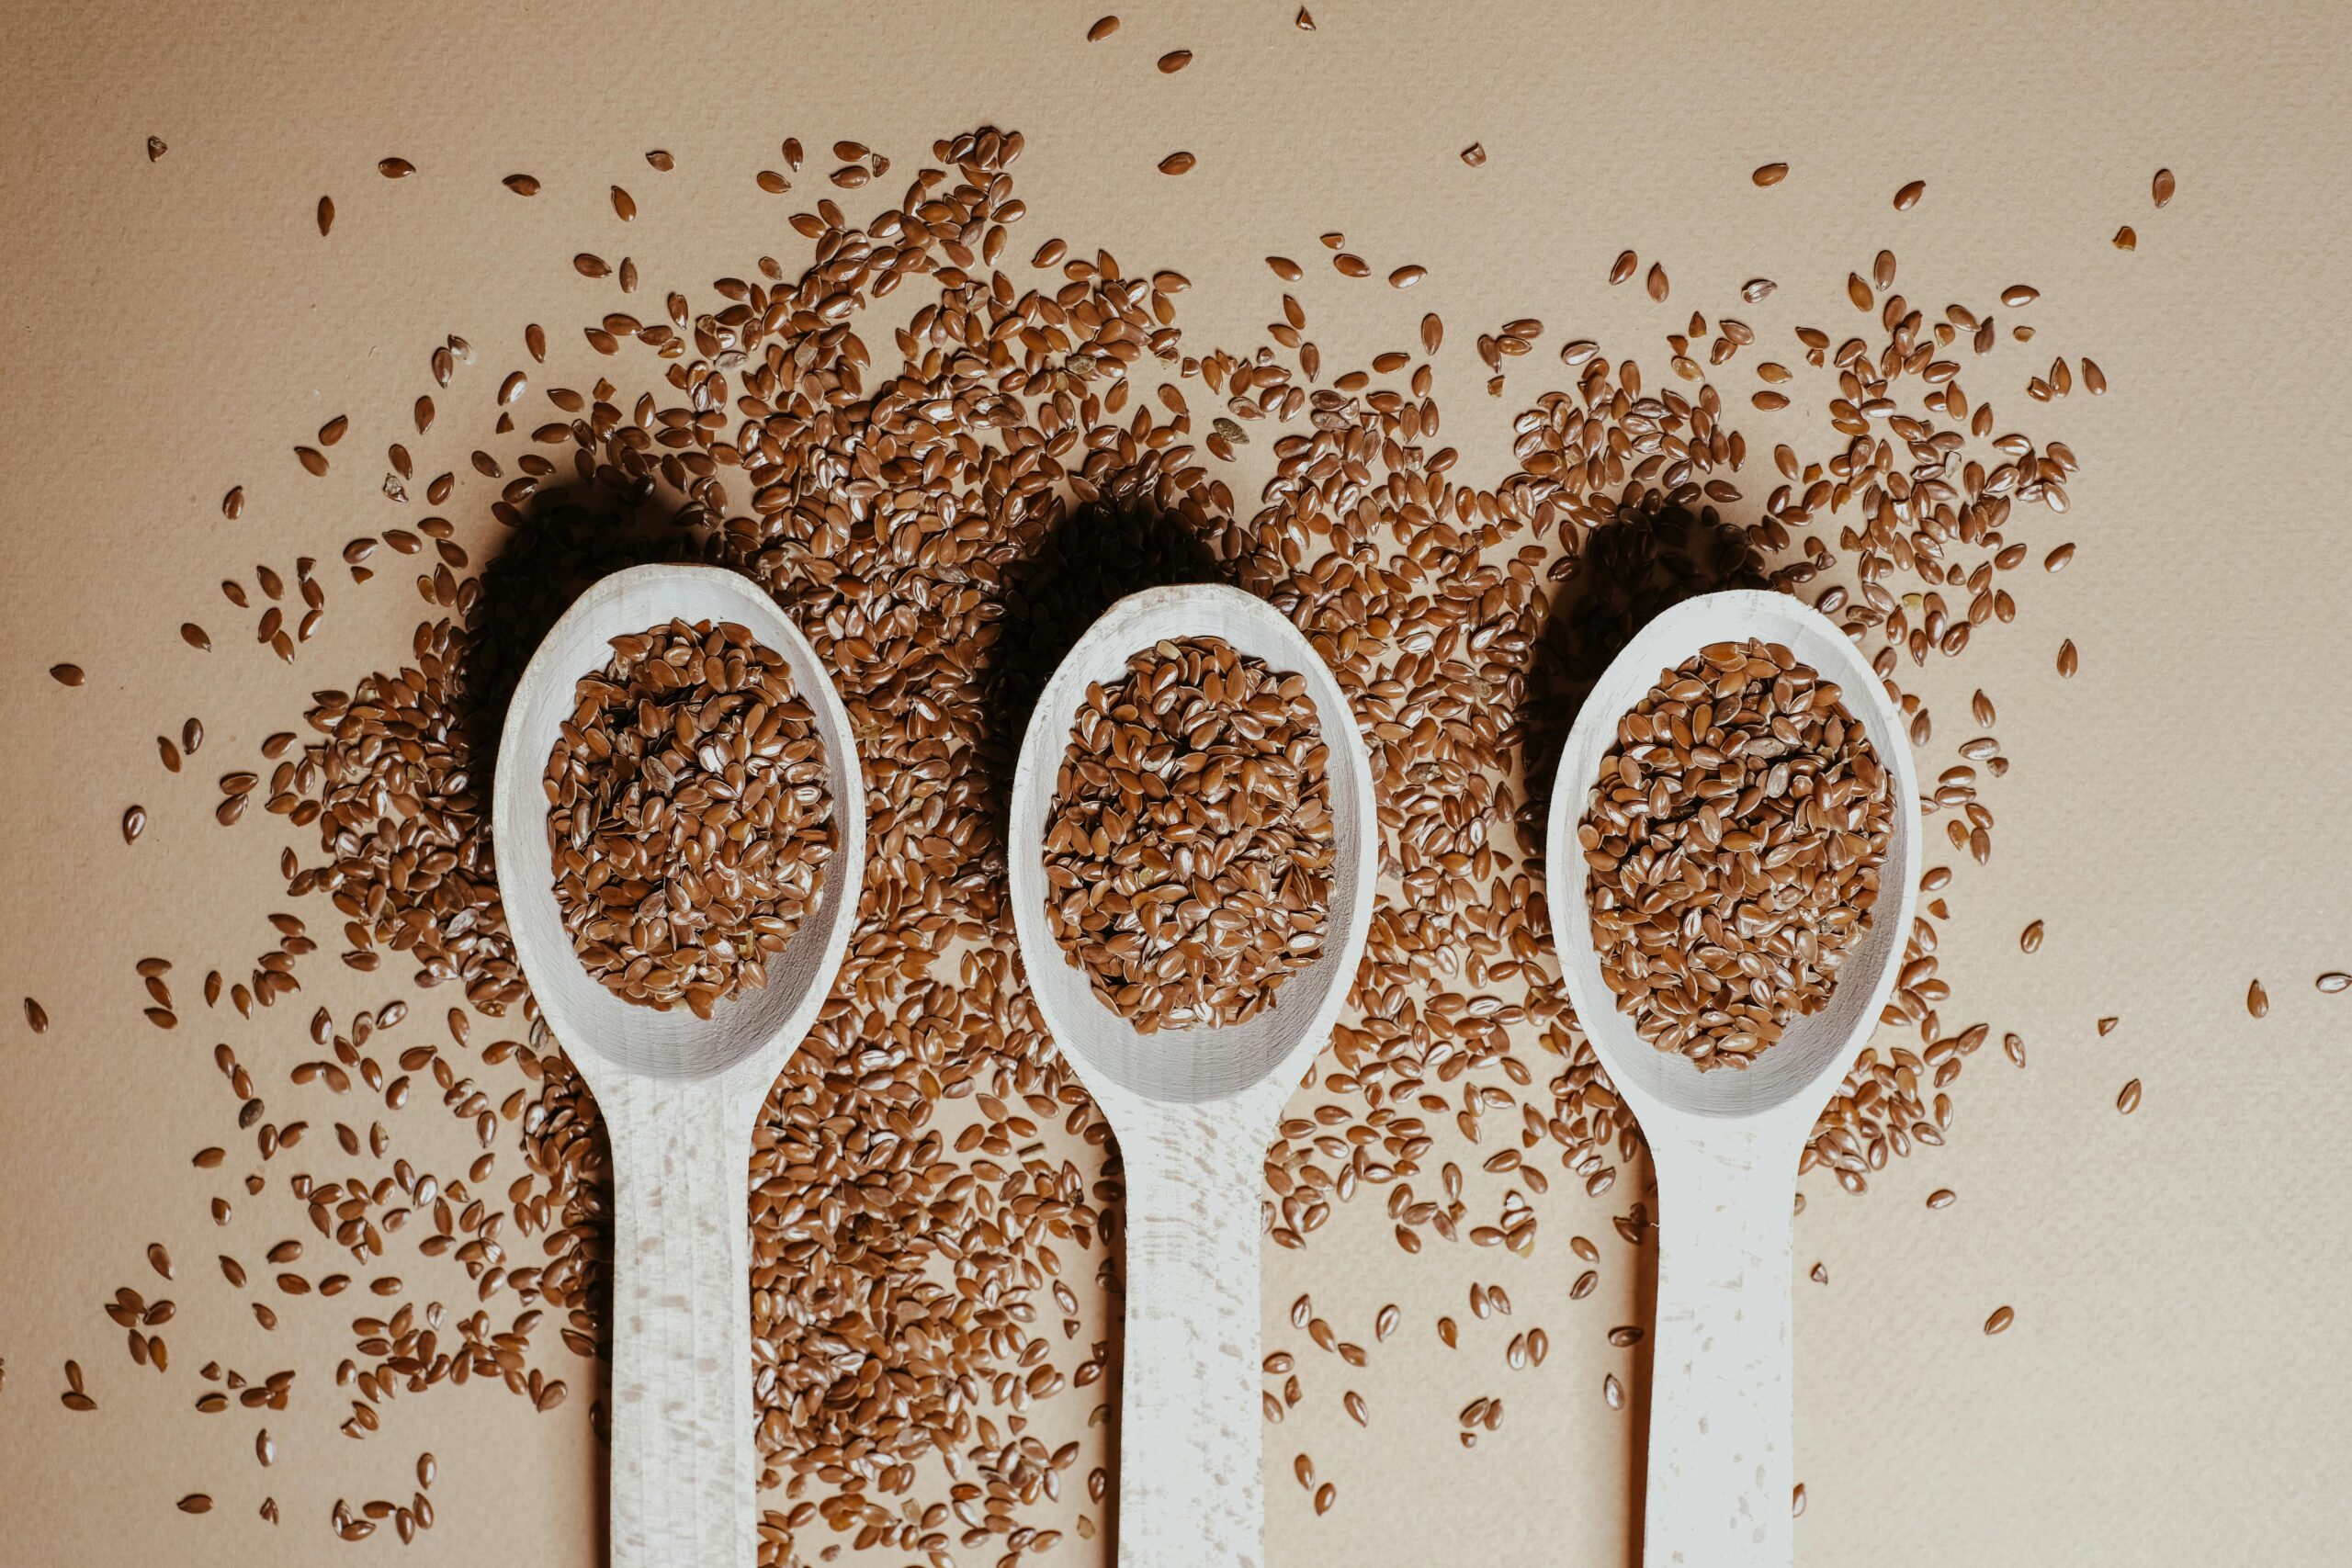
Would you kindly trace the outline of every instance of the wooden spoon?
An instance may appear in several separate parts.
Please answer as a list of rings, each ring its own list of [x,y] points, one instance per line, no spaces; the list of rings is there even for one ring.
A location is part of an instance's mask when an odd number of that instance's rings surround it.
[[[1654,1156],[1659,1210],[1659,1249],[1644,1559],[1646,1565],[1782,1568],[1792,1561],[1792,1212],[1797,1160],[1819,1113],[1854,1063],[1896,980],[1916,904],[1920,854],[1917,788],[1910,744],[1881,680],[1834,623],[1784,593],[1738,590],[1691,598],[1655,618],[1614,660],[1578,712],[1555,785],[1549,827],[1548,902],[1570,1000],[1616,1091],[1636,1117]],[[1840,688],[1894,788],[1891,840],[1868,930],[1847,955],[1825,1010],[1794,1021],[1750,1067],[1699,1072],[1689,1059],[1642,1040],[1602,979],[1586,903],[1589,868],[1575,836],[1619,721],[1662,676],[1707,645],[1756,637],[1782,646]]]
[[[524,673],[504,723],[494,784],[493,842],[504,914],[540,1012],[594,1095],[611,1142],[615,1206],[610,1532],[614,1568],[751,1568],[758,1555],[747,1194],[752,1123],[772,1085],[826,1000],[854,923],[865,865],[865,787],[851,723],[828,672],[789,618],[756,582],[726,570],[695,566],[645,566],[609,575],[582,594],[546,636]],[[767,964],[767,985],[718,1004],[707,1022],[682,1007],[660,1012],[622,1000],[589,976],[576,954],[555,902],[543,773],[561,723],[574,711],[574,683],[611,660],[610,641],[675,619],[738,622],[786,660],[821,733],[836,840],[817,901],[786,949]]]
[[[1284,616],[1259,598],[1227,586],[1191,585],[1140,592],[1115,604],[1066,656],[1036,705],[1017,764],[1009,838],[1011,894],[1023,962],[1044,1023],[1118,1136],[1125,1174],[1125,1321],[1119,1450],[1118,1561],[1128,1568],[1231,1568],[1261,1561],[1260,1245],[1263,1160],[1282,1108],[1325,1041],[1354,979],[1366,940],[1377,872],[1378,833],[1368,758],[1351,706],[1322,659]],[[1326,745],[1336,849],[1329,923],[1321,957],[1285,981],[1272,1006],[1239,1025],[1142,1033],[1098,998],[1050,932],[1042,847],[1058,769],[1088,684],[1121,679],[1130,657],[1161,639],[1216,636],[1274,670],[1305,675]]]

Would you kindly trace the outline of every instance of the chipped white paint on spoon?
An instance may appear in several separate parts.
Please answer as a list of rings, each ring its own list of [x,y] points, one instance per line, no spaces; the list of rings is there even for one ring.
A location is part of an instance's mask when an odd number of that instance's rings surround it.
[[[594,1094],[612,1142],[615,1204],[610,1535],[614,1568],[750,1568],[757,1560],[756,1453],[752,1381],[748,1184],[752,1123],[771,1087],[831,990],[854,925],[865,863],[865,788],[851,723],[827,671],[786,615],[755,582],[726,570],[695,566],[648,566],[617,572],[587,590],[548,634],[525,671],[503,726],[496,773],[493,837],[502,899],[517,953],[541,1012]],[[707,1022],[683,1008],[662,1012],[623,1001],[586,974],[560,919],[546,829],[545,763],[573,705],[575,682],[610,661],[610,640],[675,619],[738,622],[785,659],[821,734],[836,840],[818,898],[783,953],[768,964],[768,985],[718,1005]]]
[[[1357,971],[1369,930],[1379,843],[1368,758],[1350,705],[1322,658],[1280,612],[1245,592],[1210,584],[1140,592],[1115,604],[1072,649],[1040,697],[1018,758],[1009,838],[1011,895],[1023,965],[1044,1023],[1116,1134],[1125,1172],[1125,1303],[1117,1526],[1121,1568],[1232,1568],[1261,1562],[1260,1248],[1262,1165],[1283,1104],[1323,1044]],[[1321,957],[1286,980],[1272,1007],[1240,1025],[1141,1033],[1099,999],[1054,939],[1046,918],[1043,840],[1058,769],[1088,684],[1119,680],[1131,656],[1162,639],[1216,637],[1277,671],[1304,674],[1326,746],[1336,852],[1329,920]]]
[[[1567,987],[1578,1020],[1652,1150],[1658,1192],[1658,1280],[1644,1542],[1647,1568],[1783,1568],[1792,1562],[1792,1214],[1796,1166],[1813,1124],[1860,1053],[1894,984],[1916,905],[1920,853],[1917,775],[1905,730],[1881,681],[1834,623],[1784,593],[1741,590],[1692,598],[1657,616],[1615,659],[1578,711],[1555,782],[1548,834],[1548,901]],[[1782,646],[1840,688],[1894,788],[1889,848],[1869,930],[1848,955],[1824,1010],[1794,1021],[1750,1068],[1700,1073],[1686,1056],[1655,1049],[1617,1009],[1592,943],[1587,894],[1589,871],[1575,835],[1619,720],[1670,670],[1711,644],[1753,637]]]

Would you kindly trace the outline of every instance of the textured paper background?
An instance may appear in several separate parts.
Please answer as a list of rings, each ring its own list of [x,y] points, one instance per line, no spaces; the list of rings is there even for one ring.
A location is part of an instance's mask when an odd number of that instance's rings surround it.
[[[1946,760],[1969,684],[1994,692],[2012,773],[1992,791],[1999,852],[1954,884],[1947,1013],[2023,1033],[2032,1066],[1973,1059],[1951,1146],[1891,1169],[1858,1201],[1810,1180],[1798,1283],[1799,1551],[1809,1563],[2327,1562],[2352,1527],[2346,1156],[2352,999],[2314,995],[2313,974],[2352,964],[2352,738],[2342,685],[2346,512],[2337,474],[2352,279],[2352,19],[2344,6],[1438,6],[1319,0],[1310,35],[1279,5],[1133,6],[1110,43],[1081,41],[1107,1],[996,7],[71,6],[17,0],[0,52],[0,453],[4,645],[0,953],[0,1558],[13,1563],[313,1563],[343,1550],[324,1531],[334,1499],[400,1495],[419,1448],[440,1453],[439,1527],[410,1551],[418,1563],[578,1562],[597,1548],[599,1454],[581,1395],[548,1417],[502,1393],[442,1391],[394,1403],[365,1445],[335,1435],[344,1401],[308,1371],[271,1472],[253,1467],[250,1417],[194,1415],[194,1368],[137,1371],[97,1307],[170,1241],[185,1343],[236,1339],[246,1368],[331,1367],[343,1314],[314,1301],[266,1339],[219,1280],[188,1153],[230,1128],[200,1005],[168,1036],[141,1021],[134,959],[171,955],[179,991],[269,945],[274,820],[216,829],[209,778],[300,715],[302,695],[395,659],[415,617],[401,571],[354,591],[334,558],[345,537],[390,522],[373,487],[442,333],[470,337],[478,365],[444,402],[477,432],[528,320],[568,332],[603,296],[570,270],[573,251],[630,252],[655,291],[808,254],[785,225],[843,136],[917,167],[933,138],[987,121],[1024,130],[1028,228],[1189,275],[1187,344],[1255,344],[1281,289],[1258,261],[1339,228],[1374,264],[1432,269],[1409,296],[1316,272],[1301,289],[1329,366],[1406,342],[1422,310],[1444,313],[1447,431],[1472,472],[1500,470],[1503,421],[1570,335],[1662,369],[1670,320],[1727,306],[1744,276],[1781,278],[1759,331],[1838,311],[1838,282],[1891,244],[1915,299],[1972,299],[2030,280],[2044,346],[2098,358],[2115,390],[2032,413],[2083,457],[2072,513],[2032,533],[2083,544],[2070,573],[2020,584],[2020,619],[1959,661],[1931,760]],[[1381,1302],[1401,1302],[1407,1326],[1362,1375],[1314,1359],[1308,1404],[1267,1437],[1271,1563],[1622,1563],[1640,1468],[1630,1417],[1603,1406],[1601,1375],[1643,1370],[1601,1336],[1633,1313],[1623,1184],[1600,1201],[1555,1186],[1533,1260],[1468,1250],[1400,1268],[1376,1202],[1346,1207],[1306,1255],[1269,1253],[1269,1348],[1298,1292],[1359,1338]],[[327,562],[327,626],[291,671],[250,646],[211,582],[301,549]],[[1506,1373],[1497,1324],[1445,1352],[1428,1325],[1476,1279],[1500,1280],[1556,1348],[1542,1372]],[[405,992],[312,961],[300,1002],[232,1032],[251,1058],[294,1051],[310,1005],[346,1010]],[[1479,396],[1475,325],[1538,315],[1547,336],[1503,400]],[[1626,245],[1670,267],[1671,310],[1599,280]],[[339,412],[355,423],[327,481],[304,476],[288,449]],[[772,199],[751,184],[788,133],[813,150],[801,192]],[[151,740],[197,712],[209,733],[200,763],[168,780]],[[1508,1395],[1503,1429],[1464,1453],[1453,1413],[1484,1393]],[[1570,1304],[1571,1232],[1602,1243],[1604,1288]],[[1341,1493],[1320,1519],[1289,1474],[1303,1448]],[[58,1405],[65,1357],[88,1367],[98,1415]],[[605,202],[617,180],[644,209],[624,234]],[[116,827],[132,799],[153,819],[132,850]],[[36,1040],[16,1009],[28,992],[57,1021]],[[1338,1412],[1349,1385],[1374,1402],[1368,1431]],[[2180,196],[2152,212],[2147,181],[2164,164]],[[528,203],[496,184],[519,168],[547,182]],[[2084,668],[2061,684],[2051,656],[2071,635]],[[175,636],[191,616],[214,628],[209,659]],[[1182,146],[1201,167],[1171,181],[1151,166]],[[1928,199],[1897,217],[1887,195],[1917,176]],[[1759,193],[1747,171],[1771,158],[1795,173]],[[42,673],[59,659],[89,668],[78,692]],[[388,184],[373,164],[397,152],[422,172]],[[2256,974],[2275,999],[2260,1022],[2242,1004]],[[198,1488],[220,1499],[206,1519],[171,1508]],[[2147,1100],[2129,1120],[2111,1102],[2133,1076]],[[252,1517],[265,1489],[287,1509],[276,1531]],[[2025,959],[2016,931],[2038,917],[2051,938]],[[1174,78],[1149,62],[1177,46],[1198,57]],[[2007,1302],[2018,1325],[1988,1340],[1978,1325]],[[224,524],[219,496],[242,481],[246,516]],[[473,527],[487,485],[444,508]]]

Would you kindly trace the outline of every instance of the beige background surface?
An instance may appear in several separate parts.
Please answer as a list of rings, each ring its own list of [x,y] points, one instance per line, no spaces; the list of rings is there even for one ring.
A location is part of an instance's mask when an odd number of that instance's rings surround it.
[[[271,820],[216,829],[209,779],[300,716],[301,696],[393,659],[415,616],[401,572],[354,591],[333,558],[345,537],[384,523],[372,457],[311,481],[287,449],[341,412],[356,456],[400,437],[431,345],[461,333],[502,367],[527,320],[571,323],[591,307],[571,254],[623,247],[603,193],[621,180],[645,209],[625,241],[656,290],[807,254],[750,179],[785,136],[861,139],[914,168],[933,138],[989,121],[1027,132],[1021,180],[1036,232],[1191,275],[1187,343],[1255,344],[1280,290],[1257,260],[1339,228],[1374,265],[1431,267],[1412,296],[1363,287],[1317,322],[1329,364],[1404,341],[1423,309],[1448,317],[1448,434],[1478,469],[1507,451],[1463,329],[1520,314],[1662,367],[1658,312],[1599,280],[1621,247],[1667,259],[1681,299],[1713,311],[1758,272],[1784,282],[1772,326],[1828,312],[1843,273],[1893,243],[1916,299],[1977,298],[2028,279],[2046,341],[2100,360],[2116,389],[2034,413],[2078,452],[2073,571],[2021,584],[2018,624],[1961,662],[2002,705],[1999,852],[1955,882],[1948,1011],[2024,1034],[2031,1067],[1974,1060],[1950,1147],[1897,1165],[1858,1201],[1809,1178],[1798,1287],[1799,1551],[1808,1563],[2328,1562],[2352,1530],[2347,1162],[2352,998],[2314,994],[2317,971],[2352,967],[2352,741],[2339,673],[2351,576],[2335,458],[2352,346],[2351,12],[2341,6],[1419,6],[1317,0],[1311,34],[1281,5],[1127,6],[1115,39],[1087,47],[1088,6],[844,7],[70,6],[16,0],[0,52],[0,575],[13,598],[0,659],[0,769],[15,801],[0,837],[0,1558],[12,1563],[312,1562],[341,1551],[323,1531],[333,1499],[390,1495],[420,1448],[441,1454],[440,1526],[411,1550],[417,1562],[571,1562],[595,1550],[599,1452],[581,1397],[547,1417],[503,1393],[444,1391],[390,1406],[382,1438],[349,1445],[324,1386],[281,1421],[280,1530],[258,1524],[249,1419],[195,1416],[193,1369],[137,1372],[97,1308],[164,1237],[180,1258],[181,1337],[235,1337],[249,1367],[332,1366],[332,1313],[262,1337],[219,1283],[188,1152],[226,1131],[206,1014],[167,1036],[141,1021],[135,958],[171,955],[179,990],[269,945]],[[1619,1191],[1592,1201],[1561,1183],[1532,1261],[1485,1253],[1399,1268],[1376,1203],[1347,1205],[1307,1254],[1268,1253],[1269,1348],[1303,1289],[1348,1333],[1396,1299],[1408,1326],[1362,1381],[1379,1415],[1367,1431],[1340,1415],[1333,1376],[1267,1443],[1272,1563],[1624,1562],[1639,1453],[1600,1382],[1639,1363],[1601,1338],[1634,1312]],[[327,561],[327,626],[289,671],[248,644],[210,583],[301,550]],[[1542,1372],[1509,1374],[1510,1418],[1472,1453],[1453,1442],[1454,1411],[1506,1385],[1496,1324],[1444,1352],[1428,1327],[1477,1278],[1498,1280],[1558,1348]],[[311,963],[302,998],[234,1037],[292,1050],[310,1006],[378,1005],[408,989]],[[167,780],[151,739],[196,712],[209,729],[203,764]],[[1570,1304],[1569,1232],[1603,1241],[1604,1289]],[[1342,1494],[1319,1519],[1288,1472],[1305,1447]],[[60,1408],[65,1357],[90,1368],[98,1415]],[[135,850],[116,827],[132,799],[153,818]],[[1929,197],[1897,220],[1886,196],[1917,176]],[[527,204],[495,183],[518,168],[548,183]],[[57,1021],[35,1039],[16,1007],[29,992]],[[209,660],[175,636],[190,616],[215,627]],[[1769,193],[1746,174],[1773,157],[1797,171]],[[1182,181],[1151,173],[1178,146],[1202,160]],[[2150,210],[2156,166],[2178,171],[2179,197]],[[223,1498],[209,1519],[171,1508],[199,1487]],[[2071,683],[2050,670],[2061,637],[2084,653]],[[372,165],[397,152],[423,172],[393,185]],[[92,671],[78,692],[43,673],[62,659]],[[1344,285],[1327,272],[1301,291],[1312,310]],[[1198,58],[1173,78],[1149,61],[1180,46]],[[311,215],[323,190],[340,212],[323,243]],[[2126,1120],[2112,1100],[2137,1076],[2147,1100]],[[2274,1001],[2257,1022],[2242,998],[2258,975]],[[2036,917],[2051,938],[2029,959],[2015,938]],[[246,516],[224,524],[218,499],[242,481]],[[1978,1325],[2006,1302],[2018,1325],[1993,1339]],[[445,509],[474,526],[484,486]]]

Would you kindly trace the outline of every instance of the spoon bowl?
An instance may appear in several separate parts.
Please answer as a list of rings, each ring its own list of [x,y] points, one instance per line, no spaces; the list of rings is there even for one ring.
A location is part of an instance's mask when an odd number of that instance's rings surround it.
[[[1733,590],[1692,598],[1657,616],[1615,658],[1578,710],[1555,784],[1548,830],[1547,892],[1555,936],[1575,1015],[1651,1148],[1658,1190],[1659,1262],[1645,1536],[1645,1563],[1783,1565],[1791,1562],[1791,1224],[1795,1167],[1814,1123],[1857,1058],[1897,980],[1917,901],[1921,851],[1916,770],[1906,733],[1880,678],[1837,625],[1785,593]],[[1619,722],[1667,672],[1710,644],[1754,638],[1779,645],[1839,687],[1888,778],[1893,795],[1888,848],[1868,927],[1846,955],[1824,1010],[1792,1020],[1781,1038],[1749,1065],[1702,1073],[1689,1058],[1643,1040],[1603,980],[1587,905],[1589,872],[1576,834]]]
[[[1071,648],[1036,703],[1017,764],[1009,835],[1011,895],[1023,964],[1043,1021],[1117,1134],[1125,1175],[1125,1302],[1117,1528],[1119,1562],[1133,1568],[1255,1564],[1261,1559],[1259,1258],[1262,1162],[1283,1106],[1324,1043],[1354,980],[1368,934],[1380,844],[1369,760],[1348,698],[1312,644],[1272,605],[1237,588],[1187,584],[1142,592],[1119,601]],[[1215,636],[1271,668],[1304,676],[1325,744],[1336,853],[1324,950],[1311,965],[1289,976],[1270,1007],[1235,1026],[1140,1032],[1099,998],[1054,938],[1046,913],[1043,840],[1061,761],[1088,686],[1123,678],[1129,658],[1158,641]]]
[[[854,925],[865,865],[865,787],[852,725],[830,674],[789,617],[756,582],[722,568],[658,565],[616,571],[585,592],[548,633],[525,671],[505,718],[493,785],[493,843],[504,915],[539,1011],[594,1095],[610,1137],[615,1190],[610,1554],[616,1568],[751,1568],[757,1557],[756,1456],[752,1385],[748,1189],[752,1124],[769,1089],[824,1005]],[[767,984],[718,1003],[707,1021],[681,1006],[664,1012],[624,1001],[586,973],[564,928],[556,897],[542,774],[562,724],[573,715],[575,682],[607,664],[613,640],[675,619],[738,623],[785,659],[821,734],[835,841],[814,904],[785,949],[767,962]]]

